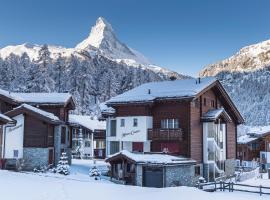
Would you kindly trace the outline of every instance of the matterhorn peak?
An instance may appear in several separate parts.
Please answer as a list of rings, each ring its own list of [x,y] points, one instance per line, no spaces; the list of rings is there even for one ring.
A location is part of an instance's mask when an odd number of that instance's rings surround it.
[[[88,37],[76,46],[77,49],[84,49],[89,48],[89,46],[100,48],[104,40],[114,40],[116,39],[114,34],[112,26],[102,17],[100,17],[96,20],[96,24],[91,28],[91,31]]]

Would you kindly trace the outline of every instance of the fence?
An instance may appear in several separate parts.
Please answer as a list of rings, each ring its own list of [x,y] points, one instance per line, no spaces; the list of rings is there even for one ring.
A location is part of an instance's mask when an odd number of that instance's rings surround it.
[[[265,195],[270,195],[270,187],[258,186],[249,185],[245,184],[241,184],[230,182],[213,182],[209,183],[198,183],[196,187],[202,190],[210,192],[218,191],[224,191],[228,190],[230,192],[238,191],[240,192],[255,193],[260,194],[260,196],[264,194]]]

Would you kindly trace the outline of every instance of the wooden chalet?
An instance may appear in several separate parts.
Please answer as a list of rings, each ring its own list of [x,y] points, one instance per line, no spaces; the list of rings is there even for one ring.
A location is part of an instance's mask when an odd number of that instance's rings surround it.
[[[204,177],[208,180],[212,180],[222,176],[229,176],[234,174],[234,161],[236,157],[236,149],[237,125],[242,124],[244,120],[224,88],[220,82],[214,78],[208,77],[209,78],[179,80],[147,83],[115,97],[106,102],[106,106],[103,112],[103,117],[107,119],[107,156],[123,150],[127,150],[131,152],[145,152],[165,153],[177,156],[182,156],[195,160],[197,164],[195,168],[197,174]]]
[[[268,125],[267,127],[253,128],[246,133],[248,134],[238,137],[237,152],[237,157],[241,162],[246,161],[256,161],[260,162],[263,166],[265,169],[265,165],[270,166],[270,128]]]
[[[72,96],[67,93],[11,93],[0,89],[0,111],[13,120],[15,123],[9,126],[5,125],[1,132],[1,137],[3,138],[2,147],[1,159],[7,163],[6,167],[9,163],[13,163],[13,160],[22,161],[24,169],[31,170],[34,168],[57,164],[60,158],[62,152],[66,152],[71,163],[71,129],[68,123],[68,119],[69,111],[75,109],[75,105]]]

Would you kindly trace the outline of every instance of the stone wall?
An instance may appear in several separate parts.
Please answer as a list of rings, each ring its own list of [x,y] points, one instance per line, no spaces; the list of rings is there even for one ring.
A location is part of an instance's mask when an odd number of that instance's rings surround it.
[[[198,177],[195,176],[195,172],[194,165],[175,165],[171,166],[165,166],[164,175],[163,173],[163,178],[165,182],[164,187],[183,186],[194,186],[198,181]],[[135,185],[139,186],[143,186],[143,165],[136,165],[136,172],[135,181]]]
[[[23,166],[23,170],[32,170],[37,167],[48,166],[48,148],[24,148],[23,151],[23,158],[24,162]]]
[[[136,170],[135,174],[136,172],[135,181],[135,185],[139,186],[143,186],[143,166],[141,165],[136,165]]]
[[[228,176],[233,176],[235,172],[235,159],[227,159],[225,162],[225,176],[230,177]]]
[[[195,172],[194,165],[180,165],[176,166],[166,166],[165,169],[165,187],[180,186],[194,186],[196,183],[197,182],[197,178],[195,176]]]

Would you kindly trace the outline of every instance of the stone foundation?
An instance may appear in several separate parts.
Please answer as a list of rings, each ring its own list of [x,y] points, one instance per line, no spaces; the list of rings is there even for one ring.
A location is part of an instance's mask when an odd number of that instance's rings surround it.
[[[180,165],[178,166],[166,166],[165,169],[165,187],[180,186],[194,186],[196,183],[198,179],[195,176],[195,172],[194,165]]]
[[[48,166],[48,148],[24,148],[23,151],[23,159],[24,163],[23,166],[23,170],[32,170],[37,167]]]
[[[225,176],[229,177],[234,175],[235,171],[235,159],[227,159],[225,162]]]

